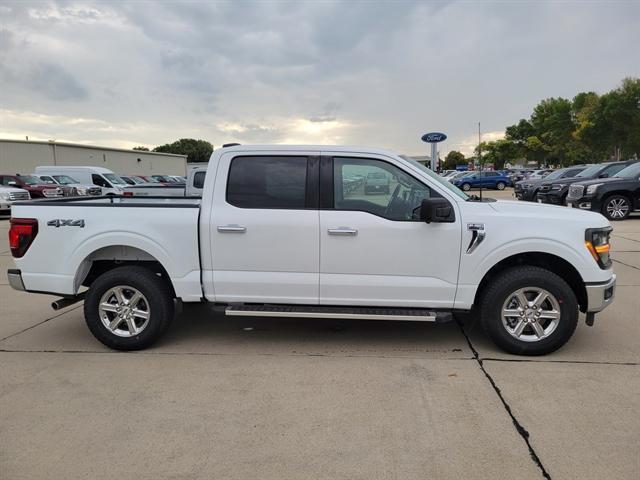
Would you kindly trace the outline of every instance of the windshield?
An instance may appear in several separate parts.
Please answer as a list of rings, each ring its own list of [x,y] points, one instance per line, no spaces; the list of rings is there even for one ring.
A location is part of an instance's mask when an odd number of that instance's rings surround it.
[[[121,185],[127,185],[126,182],[116,175],[114,174],[103,174],[103,176],[109,180],[112,184]]]
[[[26,175],[22,176],[22,175],[19,177],[21,181],[28,185],[36,185],[45,183],[44,181],[37,177],[30,175]]]
[[[628,166],[617,173],[614,177],[629,178],[637,178],[640,174],[640,161],[639,163],[635,163]]]
[[[66,175],[54,175],[54,177],[57,181],[59,183],[63,185],[77,184],[80,183],[76,180]]]
[[[558,170],[554,171],[546,176],[545,179],[546,180],[553,180],[561,177],[566,171],[566,169],[560,169],[562,170]]]
[[[401,159],[402,158],[420,170],[425,173],[432,179],[464,200],[468,200],[470,197],[463,192],[451,183],[441,177],[434,172],[430,169],[416,161],[413,158],[401,155]]]
[[[593,177],[602,167],[602,165],[594,165],[592,166],[587,168],[578,174],[577,173],[576,177],[581,178],[586,178]]]

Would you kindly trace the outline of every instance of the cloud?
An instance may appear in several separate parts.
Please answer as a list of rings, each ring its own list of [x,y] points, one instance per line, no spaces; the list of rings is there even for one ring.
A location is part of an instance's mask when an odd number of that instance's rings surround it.
[[[0,6],[0,108],[15,113],[0,117],[0,131],[22,138],[26,135],[123,146],[163,144],[182,137],[206,138],[216,145],[232,141],[244,143],[295,142],[365,144],[390,148],[409,154],[422,154],[427,150],[419,137],[427,131],[444,131],[448,136],[441,153],[450,149],[473,150],[478,120],[488,132],[502,132],[504,127],[528,116],[536,102],[550,96],[570,96],[585,90],[605,91],[615,87],[624,76],[640,76],[640,55],[637,50],[640,4],[621,2],[614,5],[562,2],[523,3],[372,1],[287,2],[82,2],[10,3]],[[92,119],[76,124],[68,119]]]

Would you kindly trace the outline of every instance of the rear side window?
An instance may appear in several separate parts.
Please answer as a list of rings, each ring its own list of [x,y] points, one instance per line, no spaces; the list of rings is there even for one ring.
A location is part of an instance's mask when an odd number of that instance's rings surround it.
[[[226,199],[229,204],[242,208],[305,209],[307,167],[307,157],[295,156],[266,156],[252,157],[235,157],[231,163],[227,185]]]
[[[619,172],[628,166],[628,164],[614,164],[604,169],[604,170],[601,174],[601,175],[609,177],[613,177],[614,176]]]
[[[206,172],[204,171],[199,171],[194,174],[193,185],[194,188],[202,189],[204,186]]]

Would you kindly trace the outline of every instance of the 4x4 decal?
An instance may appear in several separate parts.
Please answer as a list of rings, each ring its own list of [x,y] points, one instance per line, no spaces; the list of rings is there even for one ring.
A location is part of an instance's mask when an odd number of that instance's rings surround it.
[[[47,222],[47,226],[52,226],[57,228],[65,226],[68,226],[84,228],[85,224],[85,220],[83,219],[76,220],[70,219],[55,219]]]

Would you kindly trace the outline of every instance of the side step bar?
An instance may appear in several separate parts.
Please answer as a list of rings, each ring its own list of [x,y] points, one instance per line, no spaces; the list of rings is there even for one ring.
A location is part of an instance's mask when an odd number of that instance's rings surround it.
[[[439,312],[421,309],[386,308],[370,307],[344,307],[322,306],[292,306],[262,305],[239,305],[226,307],[225,315],[232,316],[275,317],[304,318],[343,319],[378,320],[391,320],[433,322],[444,323],[452,320],[452,314],[448,312]]]

